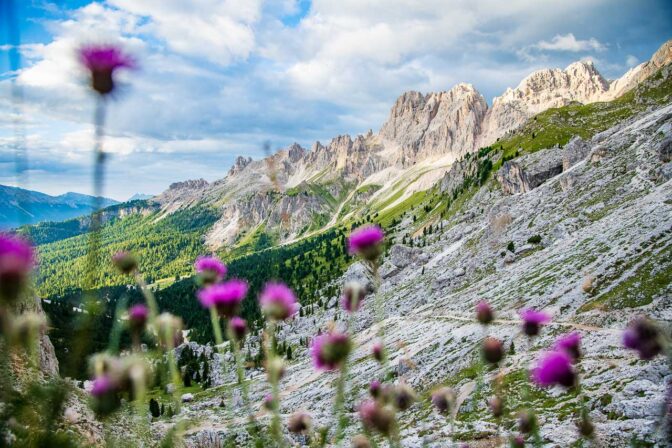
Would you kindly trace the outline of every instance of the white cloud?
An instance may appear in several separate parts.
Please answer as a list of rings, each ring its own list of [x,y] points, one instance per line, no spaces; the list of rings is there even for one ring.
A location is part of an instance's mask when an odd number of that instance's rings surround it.
[[[581,52],[590,51],[595,51],[600,52],[606,50],[606,46],[593,37],[585,40],[576,39],[573,33],[569,33],[565,35],[556,35],[549,41],[539,41],[534,47],[540,50],[553,51]]]
[[[172,50],[185,55],[202,57],[218,64],[225,65],[234,60],[247,58],[255,48],[255,38],[253,26],[260,18],[262,0],[108,0],[110,4],[124,11],[147,18],[148,22],[142,26],[142,31],[153,35],[165,41]]]
[[[636,56],[632,55],[628,55],[626,58],[626,65],[631,68],[636,66],[639,64],[639,60]]]

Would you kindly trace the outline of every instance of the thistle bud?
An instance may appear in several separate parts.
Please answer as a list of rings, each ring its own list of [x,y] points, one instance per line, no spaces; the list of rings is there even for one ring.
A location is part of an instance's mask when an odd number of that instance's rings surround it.
[[[162,347],[170,349],[178,346],[183,342],[182,332],[183,324],[182,319],[166,312],[159,315],[156,319],[156,324],[159,342]]]
[[[395,416],[394,410],[390,406],[381,404],[373,400],[366,400],[360,405],[359,410],[360,418],[364,426],[370,429],[374,429],[386,436],[390,434],[394,428]]]
[[[537,426],[537,421],[536,417],[532,412],[526,411],[522,411],[519,413],[518,420],[519,430],[524,434],[529,434],[536,430]]]
[[[126,274],[130,274],[137,270],[138,264],[137,259],[130,253],[126,251],[119,251],[113,255],[112,260],[115,266],[121,273]]]
[[[244,339],[247,332],[247,324],[245,320],[241,318],[236,316],[229,320],[229,325],[230,331],[234,338],[238,341],[240,341]]]
[[[262,404],[263,408],[269,411],[273,410],[275,405],[275,401],[272,394],[266,394],[264,398]]]
[[[355,436],[354,436],[352,440],[352,448],[370,448],[371,446],[369,439],[364,435],[363,434],[359,434]]]
[[[662,335],[658,327],[653,322],[646,318],[641,317],[631,321],[623,335],[623,343],[625,347],[634,350],[638,352],[640,358],[644,360],[648,360],[652,359],[663,351]]]
[[[129,328],[132,333],[139,335],[143,333],[149,316],[149,309],[145,305],[141,304],[137,304],[128,309],[128,316]]]
[[[383,362],[385,355],[384,348],[382,344],[378,342],[373,345],[372,350],[372,355],[375,360],[379,362]]]
[[[494,319],[494,315],[492,309],[489,304],[485,301],[480,301],[476,306],[476,315],[477,319],[481,324],[486,325],[491,323]]]
[[[26,283],[28,276],[34,265],[34,255],[32,247],[25,241],[20,238],[0,233],[0,301],[5,301],[9,303],[15,302]]]
[[[496,418],[500,418],[504,413],[504,400],[498,396],[494,396],[489,400],[488,405],[492,414]]]
[[[497,364],[503,359],[504,355],[504,349],[501,341],[495,338],[491,337],[487,337],[483,342],[482,353],[485,361],[491,364]]]
[[[416,400],[416,395],[414,391],[411,387],[403,383],[396,386],[393,391],[393,399],[395,407],[400,411],[404,411],[411,407]]]
[[[452,408],[455,401],[455,395],[454,391],[450,388],[442,388],[432,394],[431,401],[440,414],[446,414],[450,412]]]
[[[343,295],[341,301],[342,308],[347,311],[351,313],[360,309],[363,300],[366,294],[366,292],[361,283],[354,281],[347,283],[344,287],[343,291]]]
[[[523,437],[519,435],[517,436],[511,437],[510,442],[511,448],[524,448],[525,446],[525,441]]]
[[[374,380],[370,383],[369,388],[369,392],[372,397],[376,398],[380,397],[382,389],[382,385],[380,381],[376,380]]]
[[[309,431],[312,425],[312,419],[310,415],[302,411],[298,411],[291,416],[288,423],[288,430],[293,433],[299,433],[303,434]]]

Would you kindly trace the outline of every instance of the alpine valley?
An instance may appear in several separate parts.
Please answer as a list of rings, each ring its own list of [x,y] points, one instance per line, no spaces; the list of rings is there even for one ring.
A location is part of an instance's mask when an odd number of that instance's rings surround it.
[[[507,353],[500,375],[508,410],[501,424],[505,434],[514,428],[515,412],[523,398],[528,366],[557,335],[573,329],[583,334],[582,393],[534,389],[530,398],[538,412],[544,446],[576,447],[575,416],[584,403],[596,428],[596,447],[666,446],[659,425],[672,373],[661,357],[646,363],[621,347],[620,333],[632,317],[642,313],[662,322],[672,321],[672,41],[665,42],[651,58],[615,80],[606,80],[590,61],[575,62],[566,68],[535,71],[489,104],[472,84],[460,84],[440,93],[403,92],[379,131],[355,136],[341,135],[307,149],[294,144],[258,161],[241,156],[215,183],[199,179],[175,183],[158,196],[111,205],[103,210],[101,269],[93,280],[106,308],[96,325],[91,351],[105,348],[118,301],[140,301],[140,292],[112,268],[108,257],[120,249],[137,254],[141,271],[156,294],[160,308],[184,317],[189,342],[175,349],[192,385],[182,411],[190,420],[185,443],[193,447],[247,446],[243,406],[220,406],[224,398],[238,401],[232,353],[214,353],[210,317],[194,297],[193,262],[200,254],[215,253],[228,264],[230,275],[247,279],[251,286],[242,315],[256,325],[244,346],[252,403],[260,404],[268,390],[261,364],[257,292],[267,279],[282,279],[296,291],[302,306],[298,317],[279,326],[279,350],[289,362],[281,383],[283,419],[298,409],[309,410],[317,427],[334,427],[332,407],[336,374],[315,372],[310,362],[308,339],[331,324],[344,328],[346,319],[338,304],[344,281],[359,279],[371,293],[353,322],[358,348],[351,358],[347,394],[348,438],[359,432],[355,407],[368,393],[368,383],[383,371],[367,354],[380,328],[374,323],[373,302],[380,299],[392,380],[407,382],[424,398],[437,386],[449,385],[457,391],[453,439],[477,447],[491,447],[499,427],[486,408],[491,385],[478,385],[481,327],[473,318],[474,304],[486,298],[498,313],[489,333],[504,341]],[[82,217],[18,228],[38,246],[40,265],[36,287],[52,326],[43,346],[42,361],[63,376],[84,381],[84,370],[64,362],[76,336],[72,324],[84,308],[83,285],[90,218]],[[81,403],[73,400],[71,428],[90,444],[100,444],[105,437],[133,437],[137,446],[151,446],[175,423],[169,415],[154,420],[148,432],[138,433],[122,415],[111,422],[107,434]],[[447,422],[422,399],[404,415],[399,433],[405,447],[449,447]],[[345,252],[345,238],[351,228],[368,222],[380,224],[387,233],[378,286],[369,271]],[[517,310],[527,307],[549,311],[554,319],[532,343],[519,331]],[[168,407],[169,397],[157,389],[153,396]],[[307,440],[286,432],[287,439],[300,446]],[[259,409],[258,419],[265,421],[270,417]]]

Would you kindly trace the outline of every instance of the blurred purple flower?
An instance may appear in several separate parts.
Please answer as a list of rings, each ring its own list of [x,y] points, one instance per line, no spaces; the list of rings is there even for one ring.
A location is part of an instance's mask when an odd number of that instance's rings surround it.
[[[385,353],[384,352],[384,348],[382,344],[383,343],[377,342],[373,344],[372,349],[372,355],[375,360],[379,362],[382,362],[384,358]]]
[[[357,254],[367,259],[372,260],[378,257],[381,252],[380,246],[384,239],[384,232],[378,225],[367,225],[354,230],[349,236],[347,240],[348,252],[352,255]]]
[[[209,284],[219,282],[223,280],[227,273],[227,267],[222,261],[215,257],[209,256],[198,257],[194,265],[195,270],[201,280],[205,284]]]
[[[214,284],[203,289],[198,292],[198,297],[202,305],[206,308],[215,308],[220,315],[230,318],[236,315],[245,296],[248,290],[248,283],[242,280],[234,279],[221,284]]]
[[[576,381],[576,376],[572,364],[572,359],[567,353],[559,351],[553,351],[543,354],[532,374],[533,381],[541,386],[546,387],[556,385],[560,385],[567,388],[574,386]]]
[[[640,358],[644,360],[650,360],[662,352],[663,348],[660,331],[653,322],[646,318],[642,317],[635,319],[629,323],[628,327],[623,334],[623,343],[626,348],[634,350],[638,352]]]
[[[482,324],[486,325],[490,323],[494,320],[494,315],[491,307],[488,302],[483,300],[478,302],[475,308],[476,310],[476,316],[478,321]]]
[[[114,381],[110,377],[106,375],[102,375],[97,377],[93,380],[92,387],[90,392],[93,397],[99,398],[104,396],[116,390],[116,385]]]
[[[580,333],[576,332],[572,332],[561,336],[556,340],[554,347],[557,350],[567,353],[572,359],[574,363],[579,360],[581,356],[580,344],[581,342],[581,337]]]
[[[130,252],[124,251],[117,251],[112,257],[112,261],[116,268],[120,271],[125,274],[129,274],[136,270],[138,266],[137,260]]]
[[[523,329],[525,333],[529,336],[534,336],[539,334],[540,329],[541,325],[548,323],[551,319],[549,315],[543,312],[538,311],[531,309],[527,309],[520,312],[520,315],[523,321]]]
[[[374,400],[365,400],[359,407],[359,415],[363,425],[367,428],[376,430],[385,435],[389,435],[394,427],[394,411],[388,406],[383,405]]]
[[[235,316],[229,320],[229,325],[232,333],[237,340],[242,340],[245,336],[247,332],[247,322],[243,319],[239,317]]]
[[[285,320],[293,316],[297,312],[299,308],[295,294],[288,286],[283,283],[275,283],[271,282],[266,284],[260,295],[259,300],[261,308],[265,315],[275,320]]]
[[[94,90],[103,96],[113,91],[114,87],[113,73],[120,68],[136,68],[135,62],[118,47],[113,45],[88,45],[79,49],[79,59],[83,66],[88,69],[91,75],[91,85]]]
[[[343,290],[343,294],[341,300],[341,305],[344,310],[351,313],[360,309],[361,305],[366,294],[366,292],[362,286],[359,282],[348,282],[345,286]]]
[[[311,354],[313,359],[314,365],[317,369],[330,371],[339,368],[345,361],[351,350],[351,343],[348,335],[334,331],[317,336],[313,340],[311,348]]]
[[[380,396],[382,389],[382,384],[381,382],[377,380],[372,380],[369,386],[369,393],[370,393],[372,397],[377,398]]]
[[[30,244],[21,238],[5,234],[0,233],[0,298],[4,298],[13,302],[18,297],[19,293],[35,263],[34,253]]]
[[[133,331],[139,332],[143,331],[149,316],[149,309],[143,304],[137,304],[128,309],[128,314],[129,322],[130,326]]]

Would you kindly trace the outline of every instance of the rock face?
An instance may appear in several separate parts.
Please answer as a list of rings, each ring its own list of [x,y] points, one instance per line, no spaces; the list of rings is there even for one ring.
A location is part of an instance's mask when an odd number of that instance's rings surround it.
[[[476,140],[481,131],[481,125],[487,109],[486,100],[469,84],[459,84],[447,92],[431,93],[424,95],[418,92],[406,92],[396,102],[387,121],[380,130],[379,136],[389,144],[398,145],[400,152],[397,156],[397,161],[403,166],[414,164],[421,160],[434,156],[441,156],[447,154],[454,154],[455,158],[467,152],[472,151],[476,144]]]

